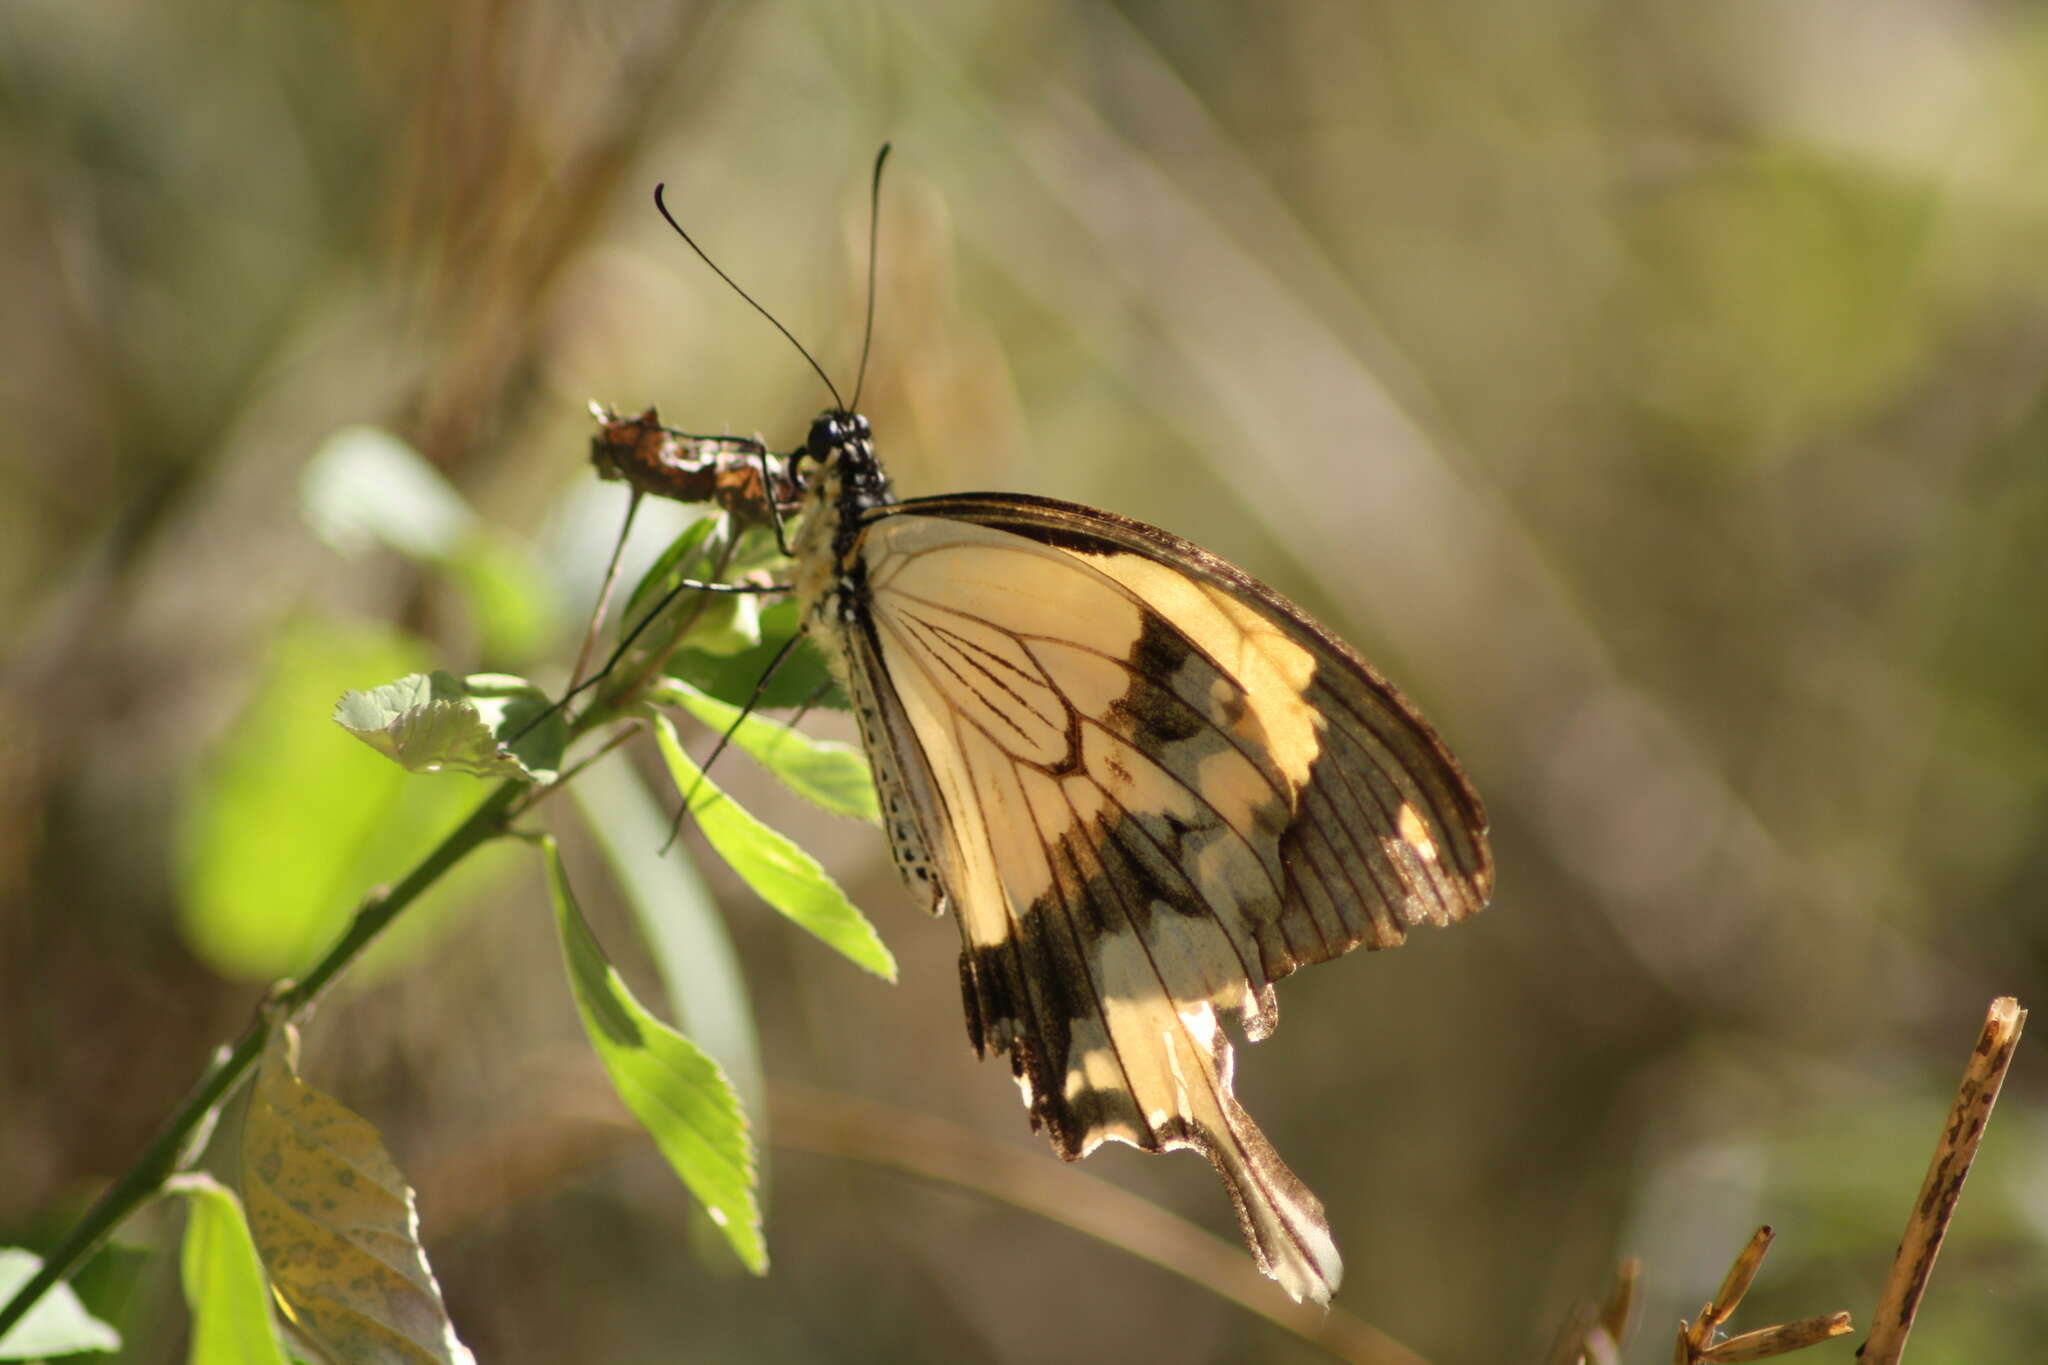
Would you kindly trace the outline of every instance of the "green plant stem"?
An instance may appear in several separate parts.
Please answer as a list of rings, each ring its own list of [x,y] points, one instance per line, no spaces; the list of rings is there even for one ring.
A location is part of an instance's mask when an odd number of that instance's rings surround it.
[[[122,1222],[157,1193],[177,1168],[184,1148],[260,1059],[279,1021],[290,1022],[416,898],[471,851],[501,833],[529,785],[511,781],[499,787],[454,831],[392,889],[365,902],[342,937],[304,977],[274,990],[228,1053],[209,1068],[143,1154],[70,1231],[37,1272],[0,1311],[0,1338],[52,1287],[76,1267]],[[641,694],[708,603],[700,598],[681,619],[671,643],[610,686],[570,724],[570,742],[620,714]],[[721,577],[736,550],[736,539],[726,542],[713,569]]]
[[[306,975],[272,993],[231,1049],[207,1070],[168,1122],[129,1170],[101,1197],[49,1255],[41,1268],[0,1311],[0,1339],[55,1283],[76,1268],[122,1221],[159,1192],[164,1182],[176,1172],[182,1151],[262,1056],[277,1023],[291,1021],[413,901],[470,852],[503,832],[507,810],[526,789],[524,782],[506,782],[490,794],[469,817],[390,890],[367,900],[341,938]]]

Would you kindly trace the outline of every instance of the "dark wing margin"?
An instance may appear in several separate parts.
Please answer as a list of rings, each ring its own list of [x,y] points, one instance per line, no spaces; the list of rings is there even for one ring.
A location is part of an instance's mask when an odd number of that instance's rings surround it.
[[[1286,598],[1208,550],[1150,525],[1086,506],[1026,495],[969,493],[910,500],[883,511],[973,522],[1071,553],[1116,578],[1122,565],[1161,564],[1252,610],[1312,654],[1316,665],[1302,695],[1327,721],[1298,806],[1279,846],[1287,880],[1279,924],[1259,940],[1268,981],[1360,946],[1374,949],[1398,946],[1412,924],[1451,925],[1483,909],[1492,894],[1494,870],[1482,800],[1445,744],[1413,705],[1369,663]],[[1248,1017],[1254,1038],[1264,1032]]]

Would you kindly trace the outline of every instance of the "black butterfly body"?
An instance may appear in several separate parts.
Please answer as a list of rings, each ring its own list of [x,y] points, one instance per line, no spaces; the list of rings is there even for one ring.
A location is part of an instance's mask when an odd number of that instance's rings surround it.
[[[1254,1042],[1278,1023],[1272,983],[1301,966],[1363,947],[1394,947],[1413,923],[1451,924],[1486,904],[1493,876],[1481,801],[1433,730],[1371,666],[1279,595],[1221,559],[1164,531],[1096,509],[1024,495],[964,493],[896,502],[876,458],[867,419],[838,409],[821,415],[797,457],[804,493],[794,555],[805,628],[820,642],[859,719],[895,860],[914,894],[961,923],[961,980],[970,1037],[978,1053],[1007,1052],[1033,1120],[1069,1160],[1113,1139],[1150,1151],[1200,1149],[1225,1180],[1258,1263],[1294,1297],[1327,1302],[1342,1269],[1320,1202],[1280,1159],[1232,1093],[1233,1053],[1216,1015],[1232,1008]]]

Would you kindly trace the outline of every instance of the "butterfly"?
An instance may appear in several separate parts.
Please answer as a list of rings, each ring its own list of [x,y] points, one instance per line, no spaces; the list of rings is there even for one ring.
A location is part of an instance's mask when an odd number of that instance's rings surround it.
[[[1364,660],[1281,596],[1210,552],[1152,526],[1084,506],[1026,495],[973,493],[894,501],[865,417],[835,408],[819,416],[791,466],[803,488],[794,577],[803,620],[854,705],[897,867],[930,910],[955,916],[963,938],[960,969],[969,1036],[978,1055],[1007,1053],[1033,1122],[1069,1160],[1114,1140],[1153,1152],[1193,1147],[1222,1175],[1258,1265],[1296,1299],[1329,1300],[1342,1268],[1320,1201],[1284,1163],[1233,1094],[1233,1054],[1217,1016],[1234,1010],[1249,1040],[1263,1040],[1278,1023],[1273,983],[1298,968],[1360,947],[1395,947],[1412,924],[1452,924],[1485,906],[1494,880],[1482,802],[1448,750],[1414,708]]]
[[[1430,725],[1371,665],[1285,598],[1211,552],[1142,522],[1072,503],[1019,494],[963,493],[896,501],[877,456],[869,422],[835,398],[784,466],[800,497],[791,554],[803,628],[821,648],[860,725],[893,858],[915,898],[959,924],[966,1028],[977,1055],[1007,1054],[1033,1124],[1070,1161],[1111,1140],[1149,1151],[1198,1150],[1222,1176],[1257,1264],[1295,1299],[1328,1303],[1342,1268],[1321,1202],[1285,1164],[1233,1094],[1234,1054],[1218,1016],[1233,1013],[1252,1042],[1276,1028],[1275,982],[1301,967],[1360,948],[1393,948],[1413,925],[1456,923],[1488,903],[1494,876],[1482,800]]]

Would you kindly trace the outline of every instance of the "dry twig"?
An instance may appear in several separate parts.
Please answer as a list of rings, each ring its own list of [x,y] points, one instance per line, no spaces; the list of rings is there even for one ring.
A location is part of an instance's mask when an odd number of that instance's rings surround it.
[[[2022,1030],[2027,1013],[2012,996],[1992,1001],[1885,1284],[1869,1336],[1857,1355],[1867,1365],[1894,1365],[1899,1361],[1940,1246]]]
[[[1729,1362],[1752,1361],[1780,1355],[1850,1332],[1850,1314],[1840,1312],[1748,1332],[1716,1342],[1715,1337],[1730,1318],[1755,1279],[1775,1233],[1769,1226],[1760,1227],[1735,1259],[1714,1299],[1704,1306],[1698,1319],[1690,1325],[1681,1321],[1673,1358],[1676,1365],[1725,1365]]]

